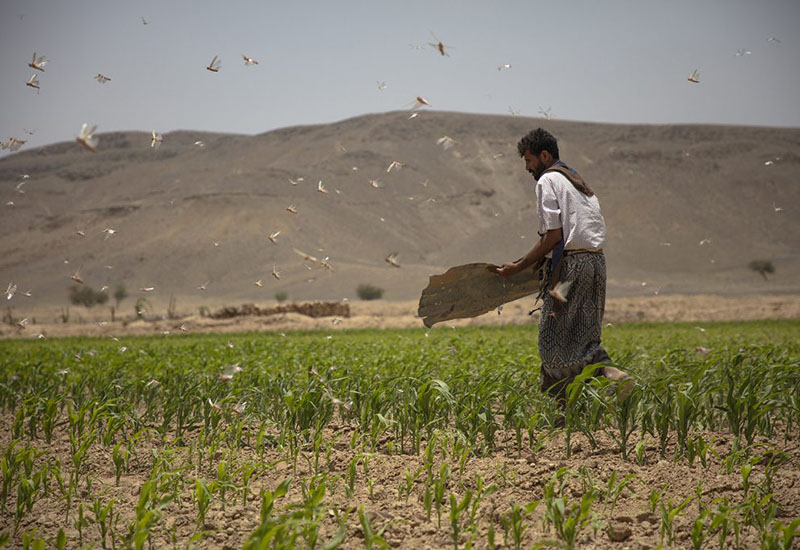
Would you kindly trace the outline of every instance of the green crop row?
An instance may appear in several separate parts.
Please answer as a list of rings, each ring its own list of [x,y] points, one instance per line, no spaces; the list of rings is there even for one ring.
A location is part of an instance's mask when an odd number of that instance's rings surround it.
[[[484,487],[483,480],[454,493],[454,477],[461,478],[470,460],[506,452],[535,454],[563,431],[564,456],[570,457],[577,433],[594,449],[601,434],[614,441],[618,456],[641,466],[664,459],[707,467],[711,461],[721,462],[728,473],[741,473],[746,503],[706,506],[696,520],[693,537],[736,523],[758,531],[763,541],[792,545],[794,523],[778,520],[770,508],[779,506],[769,480],[776,466],[789,459],[783,451],[758,441],[785,442],[797,437],[800,413],[800,322],[608,327],[603,344],[635,381],[624,389],[594,375],[598,366],[589,366],[568,390],[566,411],[540,392],[536,331],[529,327],[275,334],[191,335],[114,340],[80,339],[0,342],[0,410],[5,420],[1,465],[0,508],[14,537],[42,499],[61,499],[65,525],[73,525],[83,546],[84,527],[95,523],[98,543],[141,548],[155,530],[164,533],[164,515],[188,497],[196,511],[196,533],[202,538],[210,505],[261,499],[261,525],[248,540],[246,547],[291,546],[301,539],[312,548],[319,545],[324,496],[339,485],[349,498],[363,482],[373,494],[369,465],[375,454],[415,457],[422,465],[406,474],[396,493],[407,500],[417,486],[428,520],[447,511],[455,547],[478,536],[477,510],[495,486]],[[570,502],[563,492],[563,471],[534,503],[512,509],[499,521],[507,540],[522,541],[526,518],[536,510],[543,515],[543,528],[569,547],[604,515],[591,511],[594,501],[607,505],[614,488],[587,487],[582,499]],[[117,502],[95,495],[97,480],[89,464],[98,450],[107,458],[116,485],[134,470],[147,471],[135,510],[121,510]],[[275,465],[276,455],[296,474],[307,471],[300,504],[278,512],[273,508],[289,487],[253,489],[257,475]],[[661,511],[662,539],[672,544],[675,519],[687,505],[659,497],[652,509]],[[366,511],[356,514],[366,541],[386,542]],[[339,477],[331,475],[334,448],[350,448],[350,460]],[[725,457],[719,456],[707,433],[728,433],[734,442]],[[335,545],[344,541],[348,516],[336,517],[337,531],[326,544]],[[749,479],[754,467],[759,473],[758,491]],[[737,511],[726,516],[719,511],[724,505]],[[65,454],[51,451],[61,441]]]

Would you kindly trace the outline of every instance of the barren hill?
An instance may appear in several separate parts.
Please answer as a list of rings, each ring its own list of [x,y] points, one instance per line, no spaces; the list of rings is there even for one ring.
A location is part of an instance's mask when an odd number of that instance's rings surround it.
[[[412,121],[404,112],[360,116],[333,124],[287,128],[251,136],[182,131],[165,134],[160,150],[150,150],[148,133],[134,132],[101,134],[98,154],[85,152],[74,142],[26,150],[0,160],[0,283],[17,283],[18,293],[9,304],[21,311],[66,305],[71,273],[77,270],[87,286],[124,284],[133,298],[146,295],[139,288],[154,287],[145,297],[159,308],[174,294],[179,307],[270,301],[279,290],[293,299],[354,299],[357,285],[364,282],[384,288],[386,300],[417,298],[429,275],[453,265],[475,261],[502,262],[520,257],[537,238],[534,186],[515,150],[518,138],[539,125],[549,129],[559,140],[562,159],[581,172],[599,196],[608,228],[609,295],[787,293],[800,292],[800,130],[752,127],[616,125],[427,111]],[[776,271],[767,281],[747,267],[755,259],[771,260]],[[293,248],[328,261],[334,271],[300,257]],[[446,135],[457,142],[448,150],[437,145],[435,140]],[[389,253],[398,253],[399,269],[383,261]],[[266,236],[280,230],[275,245]],[[31,176],[17,191],[22,173]],[[404,165],[387,172],[392,160]],[[328,193],[317,192],[320,180]],[[19,293],[31,289],[31,298]]]

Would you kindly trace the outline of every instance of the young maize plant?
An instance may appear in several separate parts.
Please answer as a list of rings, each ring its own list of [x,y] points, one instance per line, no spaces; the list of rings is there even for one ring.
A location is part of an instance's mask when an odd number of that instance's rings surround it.
[[[796,547],[799,524],[791,515],[796,494],[787,480],[797,463],[791,447],[800,426],[798,321],[769,322],[691,325],[619,326],[604,332],[604,346],[634,381],[623,392],[588,366],[567,389],[563,403],[541,392],[536,336],[528,327],[461,327],[424,333],[414,330],[225,335],[177,334],[116,340],[79,338],[0,342],[0,402],[7,436],[0,450],[0,505],[8,547],[76,546],[100,548],[195,547],[209,537],[247,548],[333,548],[344,543],[375,548],[405,544],[406,527],[382,514],[397,505],[433,532],[439,545],[498,547],[495,531],[504,530],[504,547],[601,545],[629,525],[615,516],[622,503],[647,515],[660,529],[636,536],[646,545]],[[262,509],[252,533],[224,532],[218,520],[251,508],[257,497]],[[686,487],[684,476],[723,480],[727,489]],[[544,487],[533,482],[547,464],[567,464],[576,471],[558,470]],[[121,497],[132,484],[140,490],[130,503]],[[597,452],[611,467],[591,467]],[[632,469],[660,474],[630,477]]]

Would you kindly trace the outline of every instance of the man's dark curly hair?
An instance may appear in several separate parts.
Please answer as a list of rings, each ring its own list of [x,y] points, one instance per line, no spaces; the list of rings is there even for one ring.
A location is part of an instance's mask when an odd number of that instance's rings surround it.
[[[522,157],[525,151],[529,151],[532,155],[537,155],[543,151],[548,151],[556,161],[559,159],[559,152],[556,138],[552,134],[541,128],[537,128],[526,135],[518,142],[517,146],[519,154]]]

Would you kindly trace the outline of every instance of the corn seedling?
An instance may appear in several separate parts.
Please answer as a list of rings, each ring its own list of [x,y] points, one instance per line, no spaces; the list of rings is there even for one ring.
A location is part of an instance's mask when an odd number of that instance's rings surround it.
[[[437,515],[437,527],[441,527],[441,507],[444,501],[445,488],[447,487],[449,475],[449,467],[447,464],[443,464],[440,468],[438,477],[434,480],[433,491],[433,495],[434,503]]]
[[[274,491],[262,490],[261,497],[260,524],[248,538],[244,545],[244,550],[257,550],[263,548],[291,548],[299,535],[295,532],[294,528],[283,515],[275,516],[274,511],[275,502],[286,496],[292,478],[286,478],[278,485]]]
[[[460,501],[452,492],[449,497],[450,510],[449,512],[451,528],[451,534],[455,550],[458,550],[458,544],[460,535],[463,528],[461,521],[461,517],[471,503],[473,495],[471,491],[468,489]]]
[[[750,486],[750,475],[755,464],[750,463],[742,464],[741,470],[742,484],[742,489],[746,498],[749,494]]]
[[[242,483],[241,487],[242,493],[242,506],[245,507],[248,499],[251,480],[256,468],[255,464],[247,463],[242,466],[241,471]]]
[[[387,525],[383,526],[376,531],[371,524],[369,514],[365,512],[363,506],[358,509],[359,522],[360,521],[364,538],[364,542],[366,550],[371,550],[374,548],[385,549],[390,547],[382,535]]]
[[[583,433],[588,439],[592,447],[597,447],[593,432],[597,425],[601,411],[605,408],[605,404],[594,389],[590,387],[589,383],[594,377],[601,365],[587,365],[579,375],[566,387],[565,422],[566,448],[567,457],[572,455],[572,434],[577,431]]]
[[[430,485],[426,485],[425,489],[423,493],[423,504],[426,514],[428,521],[431,520],[433,500],[433,490]]]
[[[356,479],[357,467],[360,456],[355,456],[350,462],[347,469],[345,481],[346,483],[345,487],[348,498],[353,498],[354,492],[355,483]]]
[[[686,443],[686,452],[687,460],[690,466],[694,465],[694,460],[699,457],[701,465],[706,469],[708,466],[708,456],[709,452],[716,456],[716,453],[712,447],[706,442],[702,435],[698,435],[690,439]]]
[[[46,546],[46,542],[45,539],[36,537],[36,529],[31,530],[33,531],[26,532],[22,534],[22,550],[45,550]]]
[[[175,497],[175,493],[168,493],[160,489],[159,481],[161,481],[159,477],[153,477],[143,484],[140,490],[139,498],[135,507],[136,517],[128,527],[127,541],[137,550],[141,550],[145,542],[150,539],[152,528],[162,520],[162,509],[168,505]]]
[[[300,529],[302,538],[305,540],[307,547],[313,549],[316,547],[319,536],[319,530],[321,519],[323,514],[321,505],[326,493],[326,481],[324,476],[318,481],[313,479],[309,481],[308,486],[302,483],[301,488],[303,495],[303,501],[302,505],[298,505],[299,512],[293,516],[301,520]]]
[[[553,525],[557,538],[570,550],[574,549],[580,532],[594,521],[594,515],[591,510],[591,506],[597,495],[592,491],[584,493],[580,502],[569,503],[563,495],[556,496],[552,491],[552,481],[549,491],[546,487],[543,501],[545,506],[545,516],[549,524]]]
[[[746,526],[754,527],[763,538],[764,533],[770,531],[778,511],[778,504],[775,500],[773,494],[765,494],[759,498],[754,492],[740,505],[743,510],[743,514],[742,523]]]
[[[222,505],[222,509],[225,510],[226,502],[226,493],[228,489],[236,490],[236,486],[232,479],[228,468],[228,464],[226,460],[223,460],[218,463],[217,470],[217,478],[215,482],[215,488],[219,491],[220,497],[220,501]]]
[[[112,459],[115,469],[115,483],[118,487],[119,485],[120,478],[123,471],[127,472],[130,458],[130,452],[127,447],[123,447],[123,442],[119,442],[114,447],[112,451]]]
[[[603,506],[602,515],[606,520],[607,524],[610,526],[613,518],[615,508],[620,497],[625,490],[633,491],[632,481],[637,477],[633,474],[628,474],[618,482],[618,476],[615,470],[609,477],[606,487],[602,490]],[[588,493],[596,490],[592,487],[584,493]]]
[[[655,514],[659,503],[668,488],[668,485],[664,485],[659,489],[654,489],[649,492],[648,498],[650,509],[650,514]]]
[[[514,483],[516,476],[516,472],[508,468],[508,464],[504,461],[496,473],[496,476],[500,482],[500,486],[504,488]]]
[[[699,515],[692,524],[692,528],[690,534],[690,539],[692,543],[692,548],[695,550],[702,550],[705,537],[707,514],[706,510],[702,510]]]
[[[720,498],[715,503],[716,505],[714,509],[709,509],[710,527],[710,531],[717,534],[719,549],[726,548],[728,536],[733,532],[735,539],[734,547],[739,549],[739,540],[740,526],[736,507],[730,505],[727,498]]]
[[[624,395],[619,393],[622,387],[617,387],[615,392],[616,396],[612,398],[610,406],[613,417],[616,430],[611,432],[618,444],[620,452],[624,460],[628,460],[628,442],[630,437],[636,429],[637,425],[637,416],[642,397],[642,391],[636,384],[629,380],[621,383],[615,383],[630,385],[630,391],[626,390]]]
[[[777,521],[774,523],[769,531],[762,533],[761,542],[761,548],[764,550],[792,550],[795,538],[800,538],[800,517],[787,524]]]
[[[414,485],[418,480],[423,472],[422,468],[418,468],[413,474],[409,471],[405,469],[404,476],[404,485],[401,485],[398,491],[398,498],[403,498],[404,495],[404,501],[407,503],[414,486]]]
[[[483,500],[497,491],[499,489],[493,484],[486,487],[485,486],[483,478],[479,475],[477,475],[475,481],[476,487],[474,493],[474,497],[472,501],[469,521],[471,525],[475,524],[477,519],[478,509],[479,506]]]
[[[197,507],[197,520],[196,524],[198,529],[203,527],[205,523],[205,516],[211,501],[212,493],[216,488],[216,481],[209,484],[203,479],[195,479],[195,500]]]
[[[106,548],[108,531],[110,524],[113,518],[113,508],[115,501],[112,499],[105,507],[99,497],[95,497],[93,503],[94,522],[98,527],[101,538],[101,544],[103,548]]]
[[[688,505],[694,497],[690,496],[678,504],[673,503],[672,499],[667,499],[665,504],[663,497],[659,502],[659,508],[661,520],[660,535],[662,545],[665,535],[669,545],[673,545],[674,535],[674,521],[683,511]]]
[[[676,416],[674,419],[674,427],[678,443],[678,448],[675,453],[688,454],[688,448],[689,433],[693,426],[696,417],[698,413],[697,393],[696,386],[691,383],[687,383],[685,387],[676,391]]]
[[[78,505],[78,514],[73,523],[75,528],[78,532],[78,540],[79,546],[83,546],[83,528],[89,525],[88,519],[84,515],[83,503]]]
[[[495,521],[495,510],[493,506],[490,514],[489,523],[487,530],[487,543],[490,549],[491,550],[496,550],[495,531],[494,525]]]
[[[642,432],[657,435],[659,442],[659,452],[661,459],[666,458],[666,451],[669,439],[673,415],[673,393],[671,384],[661,388],[650,387],[646,389],[646,396],[643,400],[643,411],[641,419]]]
[[[512,503],[511,509],[502,518],[502,522],[506,541],[513,540],[513,545],[515,550],[519,550],[522,546],[523,535],[526,529],[524,523],[525,519],[531,515],[538,505],[540,501],[533,501],[522,507],[518,506],[516,503]]]

